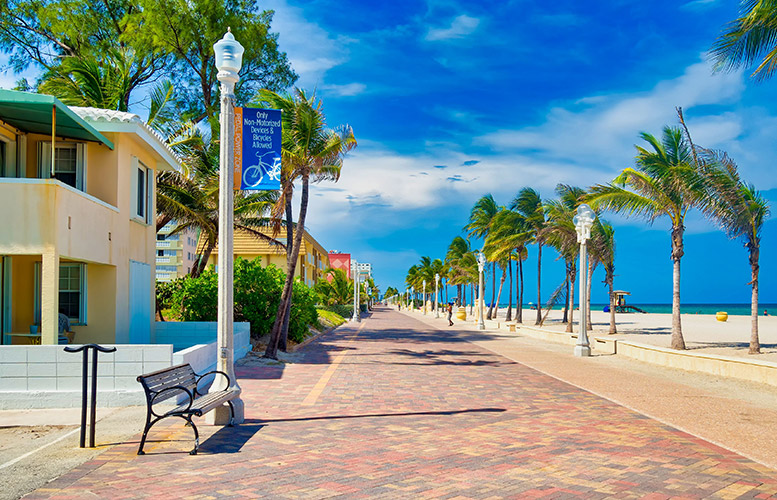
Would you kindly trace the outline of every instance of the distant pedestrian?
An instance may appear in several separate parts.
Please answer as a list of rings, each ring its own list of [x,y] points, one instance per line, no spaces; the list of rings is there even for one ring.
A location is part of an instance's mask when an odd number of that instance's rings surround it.
[[[447,318],[449,322],[449,326],[453,326],[454,323],[452,321],[452,311],[453,309],[452,304],[449,303],[447,307]]]
[[[769,316],[769,314],[767,310],[765,308],[764,311],[763,315],[765,316]]]

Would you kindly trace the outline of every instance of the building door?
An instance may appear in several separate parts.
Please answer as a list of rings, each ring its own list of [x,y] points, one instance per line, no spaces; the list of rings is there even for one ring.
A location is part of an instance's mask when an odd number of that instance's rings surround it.
[[[141,262],[130,260],[129,299],[129,344],[151,344],[152,296],[152,279],[151,266]]]

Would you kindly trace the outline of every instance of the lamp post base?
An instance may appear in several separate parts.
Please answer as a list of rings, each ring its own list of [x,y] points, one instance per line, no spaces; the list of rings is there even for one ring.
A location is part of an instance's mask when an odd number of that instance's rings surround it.
[[[591,356],[591,351],[590,346],[584,345],[575,345],[574,351],[574,355],[577,357],[586,357]]]
[[[208,425],[226,425],[230,424],[230,419],[231,415],[229,406],[226,404],[215,408],[204,416]],[[236,398],[231,401],[234,409],[234,417],[232,421],[233,424],[242,424],[244,421],[244,403],[241,398]]]

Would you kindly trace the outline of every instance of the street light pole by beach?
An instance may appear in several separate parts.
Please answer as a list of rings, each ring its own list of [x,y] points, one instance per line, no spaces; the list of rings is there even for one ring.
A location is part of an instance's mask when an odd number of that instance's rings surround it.
[[[482,251],[478,251],[477,260],[479,273],[478,294],[478,317],[479,315],[478,330],[485,330],[484,315],[484,302],[483,298],[484,290],[483,274],[485,265],[485,256]]]
[[[354,292],[353,290],[354,301],[353,314],[351,320],[356,322],[360,322],[359,299],[359,279],[358,266],[357,261],[354,260],[352,265],[353,269]]]
[[[578,342],[574,349],[574,356],[584,357],[592,355],[589,342],[587,335],[587,261],[587,247],[586,243],[590,236],[595,214],[591,208],[585,204],[581,204],[577,209],[577,213],[573,219],[575,226],[580,247],[580,281],[579,306],[580,314]]]
[[[234,86],[238,82],[244,49],[235,39],[229,29],[222,39],[214,44],[215,64],[218,70],[217,77],[220,83],[220,152],[219,175],[219,217],[218,250],[217,370],[222,371],[228,375],[233,388],[239,388],[234,372],[234,331],[233,327],[234,307],[234,285],[233,264],[234,172],[233,168],[234,150]],[[208,414],[213,423],[222,424],[229,423],[229,407],[223,406]],[[244,422],[244,402],[239,398],[231,400],[234,411],[233,423],[240,423]]]
[[[434,299],[435,317],[439,319],[439,306],[438,302],[439,292],[439,281],[440,277],[438,272],[435,275],[435,301]]]

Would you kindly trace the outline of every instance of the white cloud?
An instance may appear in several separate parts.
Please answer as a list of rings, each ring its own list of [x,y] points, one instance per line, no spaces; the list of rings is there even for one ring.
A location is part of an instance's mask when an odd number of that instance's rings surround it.
[[[429,41],[437,41],[461,38],[473,33],[480,24],[480,19],[462,14],[454,18],[449,26],[442,28],[430,28],[425,38]]]
[[[683,106],[689,123],[698,123],[704,138],[713,141],[721,141],[734,138],[741,132],[740,118],[729,112],[718,115],[697,116],[692,110],[695,106],[731,104],[739,100],[745,88],[741,72],[713,75],[708,64],[701,62],[688,67],[680,77],[658,83],[649,91],[633,94],[620,94],[585,97],[564,107],[555,107],[548,112],[545,122],[538,126],[500,130],[478,137],[475,142],[503,151],[534,151],[551,158],[576,162],[594,162],[599,165],[617,168],[633,157],[633,144],[639,142],[638,134],[643,131],[658,135],[664,125],[677,123],[675,106]],[[706,146],[715,147],[711,142],[705,142]]]
[[[341,85],[324,85],[322,89],[333,95],[343,97],[355,96],[363,93],[366,89],[366,85],[361,83],[352,83]]]
[[[352,40],[345,37],[333,37],[317,24],[307,21],[301,8],[291,6],[284,0],[267,0],[261,5],[265,8],[275,10],[275,15],[272,24],[272,31],[279,33],[278,41],[280,50],[286,51],[293,68],[300,77],[297,85],[303,88],[313,88],[321,84],[327,71],[345,62],[348,58],[346,47]]]

